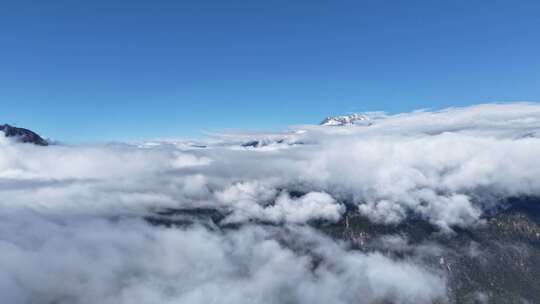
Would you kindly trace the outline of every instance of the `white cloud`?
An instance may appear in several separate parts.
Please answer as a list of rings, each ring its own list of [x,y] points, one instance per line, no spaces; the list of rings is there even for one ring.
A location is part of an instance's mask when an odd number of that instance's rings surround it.
[[[374,222],[397,223],[411,216],[421,217],[448,232],[455,226],[467,227],[479,224],[484,211],[513,196],[538,196],[540,191],[540,163],[535,160],[540,153],[540,104],[521,104],[484,105],[433,112],[424,111],[394,115],[379,115],[371,126],[330,127],[302,126],[288,132],[272,134],[237,134],[223,135],[202,143],[207,148],[191,147],[189,143],[170,141],[148,145],[36,146],[16,143],[0,135],[0,291],[13,303],[94,303],[193,303],[217,300],[223,303],[263,302],[375,302],[383,299],[404,303],[428,302],[445,294],[444,278],[412,261],[397,261],[381,255],[353,252],[301,225],[315,219],[337,222],[345,211],[344,203],[355,206]],[[238,231],[217,232],[200,228],[166,229],[150,226],[136,219],[156,208],[213,207],[227,212],[227,222],[244,223],[253,220],[275,223],[276,227],[247,225]],[[292,250],[275,240],[287,229],[293,229],[294,243],[315,239],[314,248],[328,263],[312,271],[312,256]],[[238,148],[240,143],[259,138],[268,143],[267,148]]]
[[[209,158],[205,157],[198,157],[192,154],[182,153],[177,155],[173,162],[173,167],[176,168],[183,168],[195,166],[203,166],[208,165],[213,161]]]
[[[339,200],[358,205],[361,211],[375,221],[388,223],[401,221],[410,214],[421,216],[446,229],[453,225],[467,226],[477,223],[484,209],[507,197],[523,195],[538,195],[540,187],[540,167],[534,160],[539,153],[540,107],[536,104],[518,104],[484,105],[433,112],[416,112],[397,115],[380,115],[371,126],[334,127],[304,126],[304,132],[288,132],[280,134],[233,134],[210,140],[205,150],[168,142],[161,145],[154,141],[152,145],[52,146],[47,148],[16,144],[4,138],[0,141],[0,181],[2,204],[19,204],[31,207],[62,208],[103,212],[124,209],[143,213],[149,207],[178,207],[200,205],[232,208],[235,219],[246,220],[252,218],[274,221],[304,221],[324,215],[310,212],[311,216],[299,215],[311,207],[303,200],[283,200],[278,205],[275,200],[282,191],[321,192]],[[308,143],[259,153],[262,149],[229,149],[247,140],[256,140],[259,135],[265,142],[279,141],[286,146],[290,143]],[[336,220],[335,203],[328,201],[322,207],[335,208],[334,212],[325,213],[328,220]]]
[[[276,241],[279,237],[279,230],[265,229],[250,226],[237,230],[218,233],[195,227],[187,229],[166,229],[148,225],[138,220],[109,221],[90,217],[61,218],[13,212],[0,221],[1,240],[0,245],[0,288],[9,292],[3,294],[4,300],[11,303],[202,303],[217,301],[221,303],[269,303],[284,302],[307,303],[329,303],[371,302],[394,298],[396,303],[426,303],[445,296],[444,282],[441,276],[408,262],[397,262],[378,254],[363,254],[346,251],[340,245],[305,228],[289,231],[295,241],[306,243],[324,259],[314,271],[311,256],[288,249]]]
[[[281,192],[278,196],[275,189],[257,188],[257,185],[249,184],[236,184],[222,192],[216,194],[218,199],[232,209],[232,214],[225,220],[228,222],[242,222],[248,219],[257,219],[274,223],[305,223],[311,220],[318,219],[324,219],[333,222],[338,221],[345,210],[344,206],[338,203],[329,195],[323,192],[310,192],[298,198],[293,198],[286,192]]]

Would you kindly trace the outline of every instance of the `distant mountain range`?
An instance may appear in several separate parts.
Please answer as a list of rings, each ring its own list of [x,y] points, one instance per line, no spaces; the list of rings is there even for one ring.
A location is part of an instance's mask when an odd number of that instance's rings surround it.
[[[13,137],[18,141],[24,143],[30,143],[41,146],[48,146],[49,142],[36,133],[28,129],[16,127],[8,124],[0,125],[0,131],[4,132],[5,137]],[[335,126],[358,125],[371,125],[372,121],[368,115],[357,113],[340,116],[330,116],[324,119],[320,124],[322,126]],[[268,145],[274,143],[284,143],[284,139],[280,139],[276,141],[251,140],[240,145],[244,147],[259,147]]]

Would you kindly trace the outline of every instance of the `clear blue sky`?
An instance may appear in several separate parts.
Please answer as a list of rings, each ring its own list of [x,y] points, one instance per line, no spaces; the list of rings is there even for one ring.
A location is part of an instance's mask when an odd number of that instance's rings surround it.
[[[496,101],[540,101],[540,1],[515,0],[413,1],[204,1],[75,1],[16,0],[0,2],[0,122],[16,123],[57,139],[71,141],[130,140],[158,137],[196,137],[201,130],[217,130],[227,128],[254,129],[280,129],[290,124],[319,122],[325,115],[361,111],[384,110],[392,113],[420,108],[438,108]]]

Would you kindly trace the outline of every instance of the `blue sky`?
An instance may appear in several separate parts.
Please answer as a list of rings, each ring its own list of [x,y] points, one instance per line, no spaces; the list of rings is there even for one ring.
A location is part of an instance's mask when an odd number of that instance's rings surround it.
[[[382,110],[392,113],[424,108],[440,108],[490,102],[540,101],[540,1],[314,1],[28,1],[0,1],[0,122],[16,123],[57,139],[71,141],[135,140],[159,137],[198,137],[201,130],[240,129],[281,129],[291,124],[316,123],[328,115],[360,111]]]

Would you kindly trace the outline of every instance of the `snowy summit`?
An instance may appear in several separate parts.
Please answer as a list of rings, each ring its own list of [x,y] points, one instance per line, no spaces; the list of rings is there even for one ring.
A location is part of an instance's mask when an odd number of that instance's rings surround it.
[[[370,119],[367,115],[363,114],[355,113],[353,114],[341,116],[333,116],[325,118],[320,124],[320,125],[331,126],[338,126],[358,124],[369,124]]]

